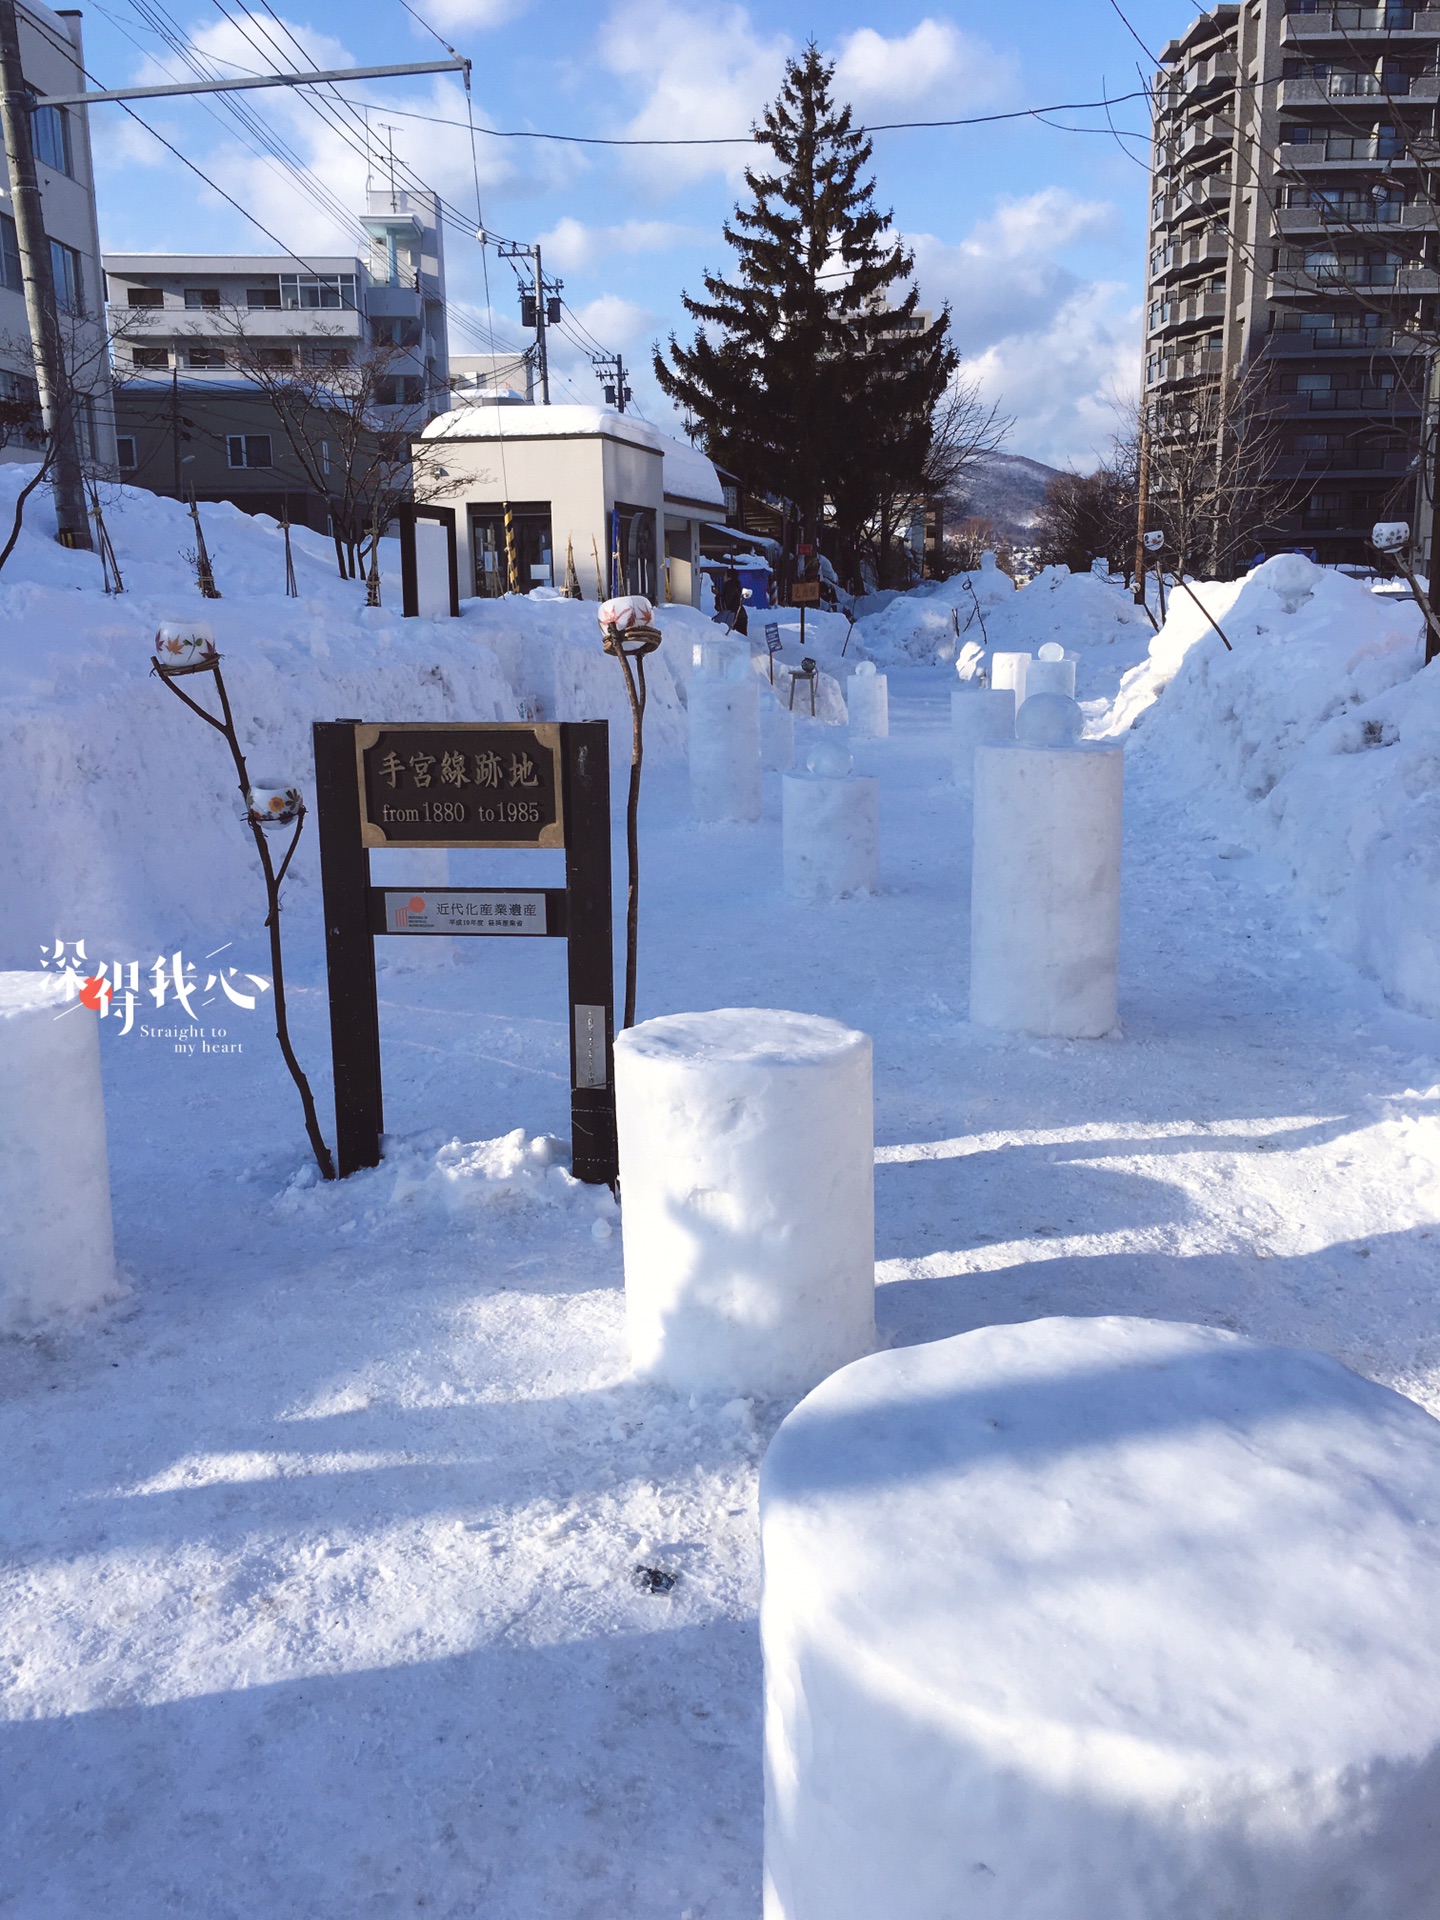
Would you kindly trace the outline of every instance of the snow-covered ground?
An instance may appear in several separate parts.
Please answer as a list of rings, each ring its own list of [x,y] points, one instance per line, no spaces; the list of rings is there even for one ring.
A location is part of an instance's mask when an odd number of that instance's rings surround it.
[[[559,947],[483,941],[381,974],[389,1157],[374,1172],[318,1187],[264,1009],[225,1011],[233,1054],[178,1054],[172,1042],[102,1025],[123,1302],[82,1324],[1,1341],[0,1912],[17,1920],[447,1916],[755,1920],[761,1843],[756,1471],[783,1402],[675,1397],[627,1375],[619,1236],[610,1199],[568,1178],[564,963]],[[967,1025],[967,826],[949,776],[949,667],[904,644],[892,602],[890,644],[835,617],[808,624],[807,648],[839,675],[861,647],[890,671],[891,739],[855,750],[882,782],[882,894],[819,910],[781,894],[777,777],[758,826],[698,829],[688,817],[681,703],[688,621],[667,609],[645,794],[641,1016],[747,1003],[828,1014],[875,1036],[879,1331],[895,1345],[1038,1315],[1125,1313],[1198,1321],[1328,1352],[1440,1413],[1440,1023],[1398,1005],[1317,931],[1317,892],[1275,822],[1274,795],[1319,753],[1325,673],[1396,716],[1397,747],[1350,761],[1397,771],[1376,806],[1424,799],[1423,761],[1407,742],[1435,680],[1381,645],[1351,672],[1332,637],[1281,661],[1252,585],[1211,602],[1237,652],[1174,625],[1155,651],[1113,593],[1088,630],[1120,636],[1080,651],[1091,732],[1110,725],[1122,654],[1131,712],[1167,677],[1129,756],[1121,1036],[1081,1045],[986,1036]],[[79,557],[27,538],[0,580],[6,966],[34,966],[56,936],[144,964],[177,948],[265,974],[256,889],[219,744],[142,670],[156,618],[198,612],[174,509],[136,497],[113,517],[130,596],[104,602]],[[305,771],[311,717],[516,714],[522,702],[621,713],[581,608],[514,602],[438,626],[361,613],[362,591],[330,581],[322,543],[302,557],[302,600],[285,602],[265,525],[205,510],[224,599],[211,610],[261,773]],[[306,866],[289,895],[292,1024],[330,1121],[318,891]],[[1052,637],[1057,587],[1041,581],[995,602],[1009,645]],[[1242,712],[1286,763],[1264,798],[1248,798],[1228,746]],[[538,880],[559,856],[457,855],[454,879]],[[1316,834],[1362,807],[1334,784],[1313,801]],[[679,1575],[664,1595],[636,1583],[641,1566]],[[1327,632],[1370,616],[1347,601]]]

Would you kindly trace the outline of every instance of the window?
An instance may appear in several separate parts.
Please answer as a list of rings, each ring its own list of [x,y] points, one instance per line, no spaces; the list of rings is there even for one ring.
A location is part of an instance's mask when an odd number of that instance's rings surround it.
[[[23,292],[23,279],[16,227],[12,216],[0,214],[0,284],[13,291]]]
[[[552,584],[553,566],[550,502],[515,502],[510,510],[519,590],[527,593],[535,584]],[[505,532],[505,511],[501,504],[470,507],[469,513],[475,569],[475,594],[482,598],[497,598],[509,591],[509,560]]]
[[[279,280],[280,299],[278,303],[287,309],[356,309],[356,279],[354,275],[280,275]]]
[[[118,468],[123,472],[135,472],[139,467],[136,437],[132,435],[117,435],[116,443]]]
[[[287,346],[261,346],[256,351],[256,358],[259,365],[270,368],[280,368],[294,366],[294,350]]]
[[[167,348],[136,346],[132,348],[132,362],[135,367],[150,369],[168,369],[170,365],[170,353]]]
[[[278,309],[281,303],[278,285],[272,286],[251,287],[247,289],[246,303],[249,309]]]
[[[64,109],[51,106],[40,106],[32,111],[32,135],[35,158],[41,164],[68,176],[74,173],[68,119]]]
[[[421,376],[383,376],[375,380],[375,403],[380,406],[419,405],[424,399],[424,382]]]
[[[132,309],[158,309],[164,307],[164,295],[161,289],[136,286],[130,286],[127,295],[127,304]]]
[[[334,368],[344,368],[350,366],[350,351],[346,346],[309,346],[305,351],[305,359],[310,365]]]
[[[195,345],[188,349],[187,357],[188,365],[193,368],[223,368],[226,364],[226,356],[223,348],[211,345]]]
[[[80,256],[76,250],[52,238],[49,243],[57,299],[60,307],[74,314],[83,314],[83,285]]]
[[[185,288],[184,293],[184,305],[189,310],[203,310],[218,309],[221,303],[219,288]]]
[[[271,435],[266,434],[252,435],[229,435],[227,441],[229,466],[233,469],[271,468],[273,464]]]

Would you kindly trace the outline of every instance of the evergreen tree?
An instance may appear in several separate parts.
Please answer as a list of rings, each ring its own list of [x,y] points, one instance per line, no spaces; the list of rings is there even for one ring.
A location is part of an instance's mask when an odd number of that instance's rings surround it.
[[[878,512],[882,490],[916,485],[928,451],[933,410],[956,364],[946,311],[926,325],[912,285],[913,255],[890,235],[890,216],[875,206],[871,143],[829,91],[834,70],[811,42],[802,59],[789,61],[780,93],[755,132],[774,157],[774,170],[746,169],[751,204],[739,206],[723,233],[739,259],[734,278],[704,273],[705,298],[683,298],[697,326],[693,344],[654,356],[660,386],[693,418],[710,456],[752,487],[793,503],[804,535],[818,541],[827,499],[840,515],[839,545],[850,550],[867,513]]]

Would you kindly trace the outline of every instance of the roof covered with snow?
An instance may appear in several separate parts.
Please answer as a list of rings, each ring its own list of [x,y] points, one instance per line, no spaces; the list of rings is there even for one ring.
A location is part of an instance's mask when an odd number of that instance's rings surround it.
[[[436,417],[424,427],[421,438],[463,441],[502,441],[607,437],[662,455],[664,463],[664,492],[670,500],[724,510],[724,490],[712,462],[700,451],[663,433],[638,417],[607,408],[576,404],[522,407],[513,404],[460,406]]]

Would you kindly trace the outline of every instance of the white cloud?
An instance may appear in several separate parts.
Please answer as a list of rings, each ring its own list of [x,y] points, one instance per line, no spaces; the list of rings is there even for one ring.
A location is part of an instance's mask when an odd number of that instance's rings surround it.
[[[482,30],[507,22],[527,10],[523,0],[428,0],[426,11],[435,24],[443,28],[466,28]]]
[[[942,101],[959,111],[986,104],[1007,92],[1017,76],[1016,61],[948,21],[926,17],[907,34],[889,39],[873,28],[864,27],[843,38],[836,60],[835,95],[852,103],[862,115]]]
[[[644,11],[621,5],[608,16],[595,43],[598,56],[610,73],[643,86],[644,103],[623,129],[630,138],[719,138],[748,135],[752,123],[777,90],[793,44],[784,34],[762,37],[744,7],[726,6],[706,11],[664,0],[660,5]],[[673,192],[717,171],[737,181],[755,152],[747,145],[636,151],[631,164],[657,192]]]
[[[633,220],[611,226],[588,226],[568,215],[540,239],[547,270],[552,266],[558,271],[587,272],[614,256],[663,251],[688,243],[704,241],[713,237],[706,231],[668,222]]]
[[[1020,200],[1004,202],[953,246],[925,234],[907,237],[916,254],[918,283],[924,303],[934,309],[949,301],[956,344],[986,397],[1017,420],[1009,448],[1054,463],[1091,464],[1117,426],[1113,394],[1134,389],[1138,379],[1140,322],[1122,284],[1086,279],[1060,256],[1073,243],[1106,239],[1116,227],[1116,211],[1108,202],[1085,200],[1054,186]]]

